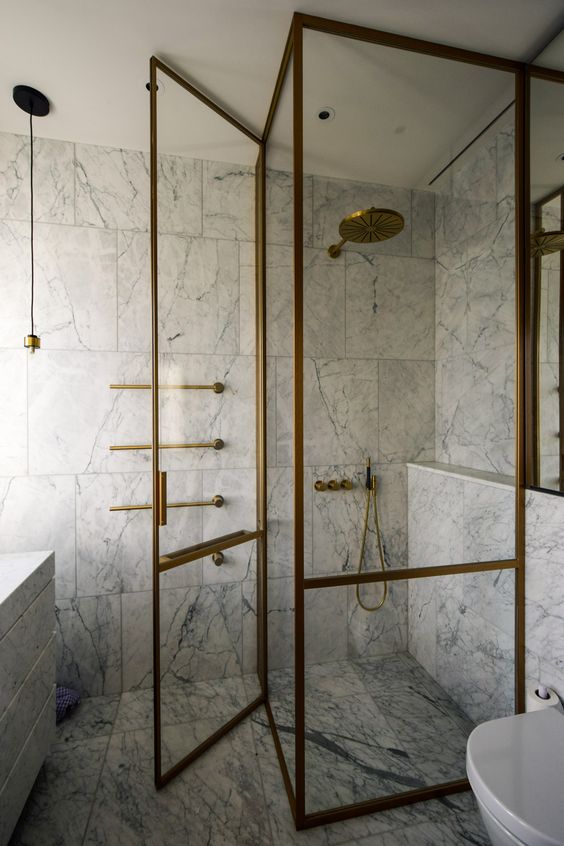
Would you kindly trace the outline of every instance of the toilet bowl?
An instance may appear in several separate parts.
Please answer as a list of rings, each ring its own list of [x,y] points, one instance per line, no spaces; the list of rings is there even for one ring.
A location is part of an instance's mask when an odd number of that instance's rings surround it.
[[[564,846],[564,715],[551,708],[491,721],[480,725],[473,731],[468,739],[466,765],[468,777],[487,831],[494,846]]]

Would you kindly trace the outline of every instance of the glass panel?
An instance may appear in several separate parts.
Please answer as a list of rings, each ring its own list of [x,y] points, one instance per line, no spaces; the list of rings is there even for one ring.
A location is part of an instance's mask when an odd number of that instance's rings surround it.
[[[355,587],[306,590],[306,811],[310,813],[464,778],[467,736],[477,723],[511,714],[514,710],[514,570],[502,571],[390,582],[383,607],[368,614],[358,604]]]
[[[290,63],[266,149],[266,333],[267,357],[267,515],[268,595],[268,679],[270,703],[291,778],[294,779],[294,537],[293,513],[294,487],[292,442],[293,438],[293,402],[294,376],[293,372],[294,242],[292,131],[292,63]]]
[[[514,558],[515,552],[515,231],[514,76],[503,72],[308,30],[304,32],[304,316],[304,462],[306,466],[306,560],[315,576],[382,567],[429,566]],[[376,486],[373,497],[366,492],[366,461],[370,457]]]
[[[160,469],[167,474],[167,525],[159,529],[160,556],[240,530],[256,530],[256,447],[255,276],[254,213],[257,145],[163,72],[158,75],[157,113],[158,147],[157,197],[158,231],[158,302]],[[256,558],[254,542],[226,549],[216,561],[210,556],[171,569],[160,576],[160,668],[162,747],[162,767],[165,772],[236,715],[258,695],[256,623]],[[147,249],[147,235],[132,236],[131,249]],[[137,296],[133,279],[132,300]]]
[[[564,216],[562,205],[564,186],[562,135],[564,124],[561,112],[562,88],[560,84],[532,78],[531,87],[530,149],[532,259],[531,274],[531,312],[534,317],[534,341],[533,348],[536,390],[533,405],[536,424],[530,428],[534,442],[531,446],[534,466],[530,483],[548,490],[563,491],[562,458],[564,451],[564,437],[561,433],[561,397],[559,388],[562,374],[561,349],[561,291],[564,278],[562,252],[564,245]]]

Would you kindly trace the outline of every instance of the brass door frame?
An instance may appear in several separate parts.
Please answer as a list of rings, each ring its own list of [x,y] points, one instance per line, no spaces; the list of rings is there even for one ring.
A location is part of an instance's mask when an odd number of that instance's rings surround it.
[[[258,320],[259,308],[264,309],[263,265],[257,260],[256,283],[257,313],[257,398],[256,415],[257,437],[257,530],[244,540],[257,540],[257,611],[258,641],[257,672],[261,685],[261,693],[235,716],[167,771],[162,771],[161,743],[162,739],[160,673],[160,572],[178,565],[160,556],[159,527],[162,523],[163,504],[162,499],[163,486],[159,463],[159,412],[158,401],[159,379],[158,280],[158,206],[157,183],[158,161],[157,100],[157,72],[164,74],[241,132],[258,146],[255,183],[257,235],[257,259],[260,255],[258,231],[258,222],[264,220],[264,144],[260,138],[190,82],[153,55],[150,60],[150,162],[151,296],[152,372],[151,376],[152,440],[151,446],[153,479],[152,538],[153,620],[154,756],[154,779],[157,790],[163,787],[265,701],[266,657],[262,635],[264,629],[266,580],[264,569],[266,565],[263,547],[264,502],[265,490],[264,476],[265,414],[264,370],[264,317]],[[240,542],[236,539],[219,538],[215,548],[226,548]],[[188,548],[177,560],[181,565],[192,559],[196,549],[192,554]],[[207,555],[211,553],[211,547],[205,547]]]
[[[469,789],[467,778],[313,813],[305,813],[305,663],[304,602],[305,590],[389,580],[428,578],[454,574],[512,568],[515,572],[515,691],[516,713],[524,711],[525,675],[524,613],[525,586],[524,523],[525,485],[524,341],[526,257],[528,179],[527,112],[528,100],[526,66],[519,62],[296,12],[293,18],[263,136],[267,157],[269,137],[283,87],[287,79],[292,82],[293,98],[294,265],[294,437],[293,441],[294,469],[295,687],[295,790],[284,756],[275,720],[267,697],[266,708],[285,785],[297,829],[304,829]],[[311,578],[305,578],[304,567],[303,418],[303,44],[303,29],[312,30],[513,73],[515,81],[516,286],[516,326],[515,359],[516,366],[515,427],[516,494],[515,499],[515,557],[504,561],[392,570],[381,573],[367,573]],[[291,59],[293,63],[292,80],[287,76]]]

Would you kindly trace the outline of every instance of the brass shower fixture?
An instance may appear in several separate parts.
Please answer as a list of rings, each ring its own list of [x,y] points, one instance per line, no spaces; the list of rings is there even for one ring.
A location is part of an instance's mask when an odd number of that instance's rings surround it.
[[[336,258],[340,255],[342,246],[348,241],[356,243],[372,243],[387,240],[397,235],[403,230],[405,223],[403,216],[394,210],[372,207],[368,209],[356,211],[343,219],[339,226],[339,232],[342,240],[337,244],[331,245],[328,249],[328,253],[331,258]]]
[[[531,235],[531,257],[538,258],[564,249],[564,231],[547,231],[541,229]]]

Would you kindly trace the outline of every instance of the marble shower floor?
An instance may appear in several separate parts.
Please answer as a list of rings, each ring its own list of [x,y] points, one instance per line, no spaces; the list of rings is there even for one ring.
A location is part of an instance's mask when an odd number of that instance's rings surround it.
[[[41,771],[9,846],[162,846],[252,846],[256,844],[342,846],[359,843],[365,846],[446,846],[465,843],[481,846],[489,844],[470,792],[301,832],[295,832],[264,708],[258,709],[163,790],[154,791],[150,690],[84,700],[73,716],[58,727],[57,741]],[[310,803],[322,802],[324,806],[366,797],[365,790],[409,789],[410,784],[431,783],[446,767],[452,777],[452,759],[472,725],[410,655],[340,662],[310,667],[306,687],[306,713],[318,716],[308,727]],[[197,737],[203,723],[214,719],[213,702],[223,695],[209,682],[203,702],[206,720],[189,718],[193,711],[182,713],[182,723]],[[272,697],[279,714],[289,716],[288,671],[272,673]],[[401,707],[400,688],[406,685],[420,694],[410,707]],[[288,718],[280,737],[290,754],[292,727]],[[229,679],[228,687],[234,702],[240,694],[240,684]],[[398,732],[404,732],[403,749]],[[383,753],[391,757],[382,763]]]

